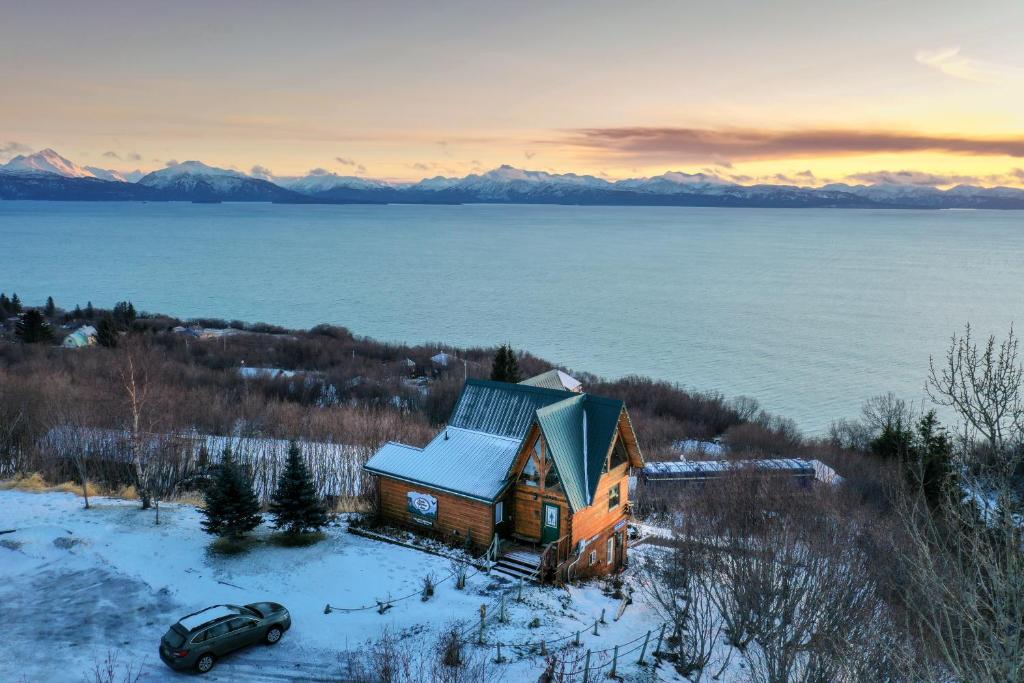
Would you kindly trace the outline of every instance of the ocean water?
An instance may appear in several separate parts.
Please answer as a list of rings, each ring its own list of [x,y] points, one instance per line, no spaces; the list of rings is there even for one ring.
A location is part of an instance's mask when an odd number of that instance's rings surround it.
[[[772,411],[792,418],[808,433],[822,432],[834,418],[855,416],[866,397],[891,390],[911,400],[921,400],[930,355],[942,355],[950,335],[969,321],[982,333],[1004,333],[1013,321],[1021,322],[1024,287],[1024,213],[985,211],[898,211],[525,206],[511,205],[423,206],[310,206],[241,204],[6,202],[0,202],[0,289],[35,304],[51,294],[65,308],[90,300],[105,307],[128,297],[144,310],[306,327],[326,321],[381,340],[481,345],[509,342],[563,365],[612,377],[639,373],[700,389],[754,397]]]

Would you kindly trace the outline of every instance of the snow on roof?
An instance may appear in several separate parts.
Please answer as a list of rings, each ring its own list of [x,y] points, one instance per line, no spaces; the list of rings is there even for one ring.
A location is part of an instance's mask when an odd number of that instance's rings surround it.
[[[578,380],[561,370],[553,369],[529,378],[520,382],[520,384],[545,388],[578,392],[582,392],[582,383]]]
[[[678,461],[647,463],[643,470],[644,476],[651,479],[695,479],[730,472],[735,472],[747,470],[768,471],[814,475],[815,471],[813,461],[798,459],[757,459],[749,460]]]
[[[518,451],[520,439],[507,437],[464,428],[449,426],[439,434],[423,449],[392,442],[380,449],[365,465],[366,471],[393,477],[477,499],[493,501],[505,487],[507,476]]]
[[[233,616],[240,613],[238,610],[226,605],[216,605],[187,616],[179,621],[179,624],[189,631],[215,620],[228,616]]]
[[[452,358],[453,357],[444,352],[441,352],[431,357],[431,359],[435,364],[443,366],[447,366]]]

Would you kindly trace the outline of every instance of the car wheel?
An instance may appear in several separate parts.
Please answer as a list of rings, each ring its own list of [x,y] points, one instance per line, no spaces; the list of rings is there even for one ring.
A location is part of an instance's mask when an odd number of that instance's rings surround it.
[[[283,634],[283,630],[280,626],[274,625],[268,629],[265,639],[267,643],[272,645],[277,643],[281,638]]]
[[[210,653],[207,653],[200,656],[197,660],[195,666],[198,673],[207,673],[213,668],[215,661],[214,655]]]

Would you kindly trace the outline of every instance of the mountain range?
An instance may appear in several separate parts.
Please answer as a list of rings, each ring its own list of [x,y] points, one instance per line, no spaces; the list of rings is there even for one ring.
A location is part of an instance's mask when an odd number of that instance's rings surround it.
[[[946,190],[920,185],[891,184],[853,185],[838,182],[819,187],[772,184],[741,185],[704,173],[668,172],[658,176],[611,181],[596,176],[528,171],[505,165],[491,171],[454,178],[439,176],[408,184],[396,184],[354,176],[345,176],[318,169],[305,176],[256,177],[233,170],[213,167],[196,160],[177,163],[150,173],[126,173],[75,164],[50,148],[30,155],[18,155],[0,167],[0,199],[217,202],[228,201],[292,203],[406,203],[429,204],[498,203],[590,205],[769,207],[908,208],[927,209],[957,208],[1024,209],[1024,189],[960,185]]]

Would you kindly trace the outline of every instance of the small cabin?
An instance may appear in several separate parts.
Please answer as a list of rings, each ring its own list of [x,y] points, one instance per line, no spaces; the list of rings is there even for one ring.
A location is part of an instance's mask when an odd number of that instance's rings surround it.
[[[563,389],[471,379],[466,381],[447,426],[424,448],[388,442],[363,467],[376,478],[378,512],[386,521],[415,529],[425,529],[450,541],[464,543],[485,554],[498,571],[523,579],[563,581],[617,571],[628,561],[629,474],[645,465],[625,405],[619,400]]]

